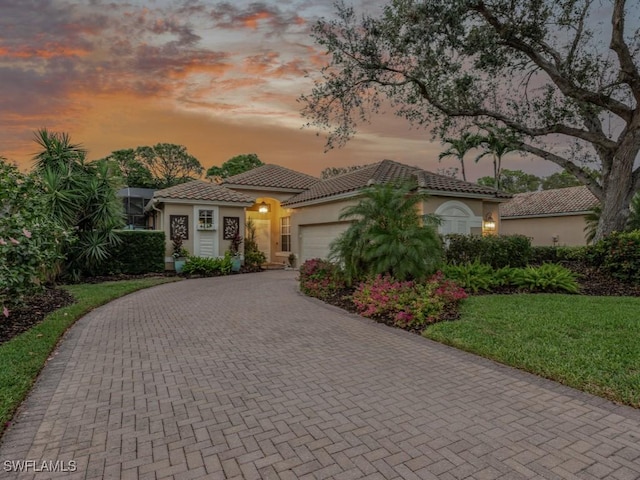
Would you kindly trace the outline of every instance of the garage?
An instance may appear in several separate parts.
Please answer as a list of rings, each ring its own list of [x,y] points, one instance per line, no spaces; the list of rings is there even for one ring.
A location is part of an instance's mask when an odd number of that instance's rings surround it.
[[[301,262],[314,258],[328,258],[330,247],[330,243],[342,233],[350,226],[350,222],[339,222],[333,223],[300,226],[301,258]]]

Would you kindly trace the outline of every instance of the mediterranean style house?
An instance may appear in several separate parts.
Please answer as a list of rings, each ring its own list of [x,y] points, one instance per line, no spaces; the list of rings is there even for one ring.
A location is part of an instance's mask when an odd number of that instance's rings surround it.
[[[171,265],[172,241],[177,230],[187,234],[183,245],[190,253],[199,256],[222,256],[229,247],[231,238],[238,232],[244,237],[247,218],[251,219],[256,228],[256,239],[259,247],[265,254],[269,263],[284,264],[292,253],[301,262],[311,258],[327,258],[332,241],[349,227],[351,221],[341,221],[338,216],[345,207],[357,203],[362,189],[370,185],[412,180],[417,186],[417,191],[428,194],[428,198],[420,205],[420,214],[436,214],[443,220],[439,228],[442,234],[455,233],[477,234],[490,233],[501,233],[500,205],[512,196],[491,188],[432,173],[421,169],[389,160],[383,161],[325,180],[276,165],[268,164],[228,178],[220,184],[197,180],[155,192],[145,210],[150,214],[152,227],[165,232],[167,240],[166,257],[167,267]]]
[[[533,246],[573,246],[586,245],[585,233],[586,217],[600,203],[585,185],[558,189],[517,194],[510,200],[500,205],[501,233],[506,234],[522,234],[531,238]]]

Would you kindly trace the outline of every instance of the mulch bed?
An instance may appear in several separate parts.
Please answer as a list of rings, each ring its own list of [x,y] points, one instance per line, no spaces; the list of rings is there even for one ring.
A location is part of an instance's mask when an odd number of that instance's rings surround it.
[[[0,344],[5,342],[29,329],[43,320],[46,315],[60,308],[74,303],[76,299],[68,292],[61,289],[49,288],[40,294],[26,299],[23,305],[11,308],[9,317],[0,316]]]

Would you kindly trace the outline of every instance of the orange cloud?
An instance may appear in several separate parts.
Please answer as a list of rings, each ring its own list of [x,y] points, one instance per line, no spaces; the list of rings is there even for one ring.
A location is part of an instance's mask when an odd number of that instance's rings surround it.
[[[24,46],[16,48],[12,48],[0,47],[0,57],[4,57],[18,59],[23,59],[34,58],[47,59],[57,57],[83,57],[91,53],[87,49],[79,47],[74,47],[56,43],[49,43],[40,48],[28,46]]]

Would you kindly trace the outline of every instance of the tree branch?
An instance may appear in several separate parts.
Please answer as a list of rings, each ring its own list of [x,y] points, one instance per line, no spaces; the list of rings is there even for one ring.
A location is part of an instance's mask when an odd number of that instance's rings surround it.
[[[504,44],[521,52],[528,56],[535,64],[549,75],[550,78],[562,93],[566,96],[582,102],[592,103],[612,112],[628,123],[631,121],[633,110],[622,102],[618,101],[611,97],[600,93],[595,93],[575,85],[560,72],[557,67],[546,59],[531,46],[512,35],[508,34],[508,30],[504,24],[493,14],[486,7],[483,0],[478,0],[477,4],[471,8],[479,13],[503,40]],[[620,2],[624,4],[624,0],[616,0]]]
[[[640,75],[627,45],[624,40],[624,16],[625,0],[615,0],[614,8],[612,16],[612,25],[613,27],[610,47],[616,54],[620,63],[621,71],[621,81],[629,85],[638,104],[640,104]]]
[[[572,174],[581,182],[601,201],[603,200],[604,196],[603,188],[598,184],[596,180],[583,169],[578,166],[574,163],[560,156],[534,146],[524,143],[520,143],[520,150],[533,154],[539,157],[557,164],[567,171]]]

